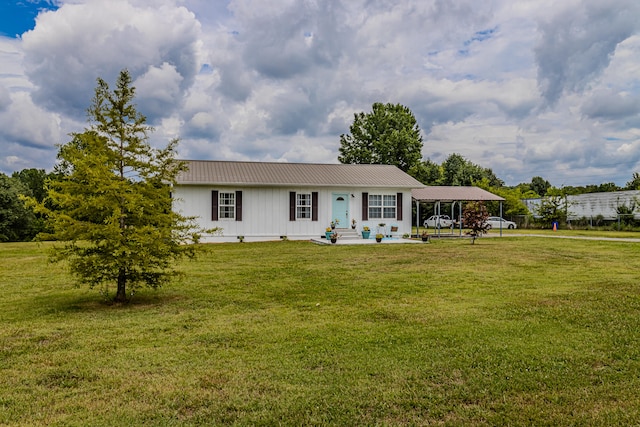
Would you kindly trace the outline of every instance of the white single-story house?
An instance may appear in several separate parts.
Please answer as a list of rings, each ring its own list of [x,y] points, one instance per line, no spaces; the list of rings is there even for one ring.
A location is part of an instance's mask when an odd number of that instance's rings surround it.
[[[353,222],[358,233],[367,225],[373,234],[391,226],[399,236],[411,232],[411,190],[425,186],[395,166],[368,164],[324,164],[212,161],[189,160],[186,171],[179,174],[172,191],[174,209],[186,216],[196,217],[199,225],[204,229],[219,228],[220,232],[203,236],[203,242],[254,241],[284,239],[300,240],[322,237],[332,221],[337,223],[337,229],[352,233]]]

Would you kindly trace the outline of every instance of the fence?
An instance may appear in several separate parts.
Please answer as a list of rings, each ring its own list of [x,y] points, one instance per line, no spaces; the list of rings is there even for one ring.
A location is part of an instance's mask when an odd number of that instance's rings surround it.
[[[569,228],[587,228],[612,227],[616,229],[640,227],[640,220],[637,214],[617,214],[615,219],[606,218],[601,215],[569,219],[562,226]],[[551,221],[545,221],[538,217],[531,215],[515,215],[511,218],[506,218],[516,223],[517,227],[525,229],[542,228],[551,228]]]

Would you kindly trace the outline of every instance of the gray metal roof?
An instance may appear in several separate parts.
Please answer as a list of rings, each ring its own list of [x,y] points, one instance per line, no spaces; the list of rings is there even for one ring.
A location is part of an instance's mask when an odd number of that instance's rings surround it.
[[[505,199],[487,191],[477,187],[463,186],[429,186],[429,187],[414,189],[412,191],[412,197],[414,200],[434,202],[437,201],[445,202],[462,201],[504,201]]]
[[[177,184],[208,185],[212,184],[221,185],[282,186],[321,186],[344,187],[413,188],[423,187],[424,185],[395,166],[389,165],[367,164],[326,164],[217,161],[186,160],[188,170],[180,174],[177,179]]]

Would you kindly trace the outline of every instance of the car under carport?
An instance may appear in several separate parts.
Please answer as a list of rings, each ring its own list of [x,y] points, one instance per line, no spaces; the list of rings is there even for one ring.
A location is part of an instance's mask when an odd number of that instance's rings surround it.
[[[412,199],[416,204],[416,214],[417,234],[420,235],[420,207],[421,203],[434,203],[434,215],[441,215],[441,205],[444,203],[451,203],[451,211],[453,212],[456,207],[459,209],[459,216],[462,217],[462,210],[463,202],[480,201],[484,202],[489,201],[498,201],[500,206],[500,218],[502,215],[503,203],[506,199],[478,187],[468,186],[429,186],[412,190]],[[462,236],[462,224],[459,222],[459,236]],[[437,228],[435,236],[441,236],[441,230]],[[500,235],[502,235],[502,228],[500,228]]]

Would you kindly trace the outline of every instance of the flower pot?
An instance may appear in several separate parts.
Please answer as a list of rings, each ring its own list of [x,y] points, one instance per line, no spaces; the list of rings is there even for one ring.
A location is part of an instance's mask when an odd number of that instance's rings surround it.
[[[331,239],[331,237],[330,237],[332,233],[333,232],[328,231],[330,232],[325,232],[325,236],[327,240]]]
[[[337,242],[337,238],[330,238],[331,243],[334,244]]]
[[[376,242],[380,243],[382,240],[382,238],[377,237],[375,238]]]
[[[362,231],[362,238],[365,239],[369,239],[370,235],[370,231]]]
[[[422,241],[424,242],[428,242],[429,240],[429,236],[422,236]]]

